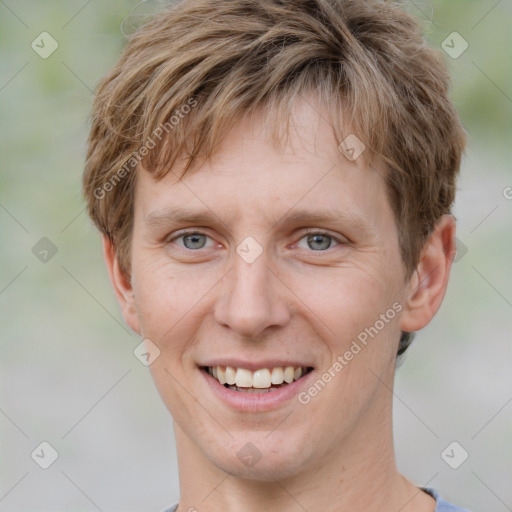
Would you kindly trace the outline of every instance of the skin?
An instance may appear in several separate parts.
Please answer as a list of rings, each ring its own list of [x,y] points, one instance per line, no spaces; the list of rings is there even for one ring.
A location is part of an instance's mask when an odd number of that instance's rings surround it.
[[[132,329],[158,346],[162,353],[150,366],[155,384],[173,418],[178,456],[181,494],[179,512],[193,509],[200,511],[317,511],[434,512],[436,502],[397,472],[392,437],[392,393],[396,353],[401,330],[416,331],[428,324],[442,303],[455,250],[455,222],[452,216],[443,216],[425,246],[416,270],[408,278],[400,256],[396,224],[379,168],[369,168],[362,157],[351,162],[341,154],[327,122],[327,111],[313,100],[296,102],[289,144],[281,149],[273,147],[261,112],[243,119],[227,134],[214,157],[179,182],[174,171],[157,183],[144,169],[137,174],[130,277],[121,273],[114,248],[105,237],[104,252],[111,279],[126,322]],[[197,365],[214,357],[236,357],[246,360],[272,357],[310,362],[319,378],[350,346],[353,340],[398,301],[403,308],[307,405],[292,399],[270,412],[239,412],[213,395]],[[165,213],[176,207],[213,213],[213,221],[177,223]],[[335,214],[335,221],[290,223],[284,216],[300,210],[315,212],[322,209]],[[263,253],[250,264],[237,254],[236,247],[250,235],[263,247]],[[249,441],[257,447],[262,458],[250,468],[242,463],[236,453]],[[182,228],[193,228],[207,236],[180,237]],[[313,233],[327,232],[327,236],[307,240],[309,227]]]

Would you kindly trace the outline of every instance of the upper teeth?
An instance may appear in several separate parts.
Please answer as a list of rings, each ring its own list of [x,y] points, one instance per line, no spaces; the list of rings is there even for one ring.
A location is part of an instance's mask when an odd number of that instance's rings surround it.
[[[208,372],[222,384],[235,385],[238,387],[257,388],[263,389],[270,388],[272,384],[276,385],[283,384],[283,382],[290,383],[298,379],[307,371],[307,367],[294,367],[290,366],[284,367],[278,367],[270,369],[264,368],[253,371],[242,368],[236,368],[228,366],[215,366],[213,367],[208,367]]]

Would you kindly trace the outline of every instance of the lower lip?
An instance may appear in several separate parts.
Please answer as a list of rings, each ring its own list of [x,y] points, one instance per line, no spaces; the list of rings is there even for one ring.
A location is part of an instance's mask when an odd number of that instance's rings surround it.
[[[302,388],[306,387],[314,372],[314,369],[296,381],[270,392],[262,393],[247,393],[235,391],[225,387],[219,383],[216,379],[203,369],[199,369],[213,393],[224,402],[233,408],[245,412],[256,412],[273,410],[278,408],[284,403],[292,399],[298,395]]]

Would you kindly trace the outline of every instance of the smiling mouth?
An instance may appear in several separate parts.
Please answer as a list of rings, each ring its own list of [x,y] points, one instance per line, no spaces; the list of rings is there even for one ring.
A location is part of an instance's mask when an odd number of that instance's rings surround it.
[[[290,366],[284,367],[264,368],[253,371],[242,368],[236,368],[228,366],[220,366],[206,367],[204,366],[200,368],[206,372],[219,382],[223,386],[231,390],[244,393],[266,393],[271,392],[286,386],[300,379],[313,370],[313,367],[294,367]]]

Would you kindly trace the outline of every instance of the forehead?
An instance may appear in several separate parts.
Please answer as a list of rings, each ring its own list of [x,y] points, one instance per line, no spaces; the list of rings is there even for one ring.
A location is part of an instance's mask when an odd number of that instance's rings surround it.
[[[221,222],[234,221],[247,217],[271,225],[282,219],[297,221],[316,216],[316,220],[321,221],[323,217],[338,215],[362,224],[364,220],[371,223],[384,220],[391,211],[387,198],[382,170],[374,165],[370,166],[362,154],[359,158],[347,158],[355,154],[344,152],[346,144],[340,150],[329,122],[326,109],[309,101],[297,101],[293,109],[285,142],[279,146],[273,143],[271,127],[263,110],[241,120],[227,132],[213,157],[188,171],[180,182],[181,173],[179,167],[170,170],[162,180],[156,180],[145,170],[138,171],[135,202],[136,216],[150,223],[158,222],[159,217],[173,217],[208,222],[213,215]],[[362,149],[357,146],[358,139],[352,134],[347,139],[356,153]]]

